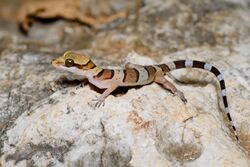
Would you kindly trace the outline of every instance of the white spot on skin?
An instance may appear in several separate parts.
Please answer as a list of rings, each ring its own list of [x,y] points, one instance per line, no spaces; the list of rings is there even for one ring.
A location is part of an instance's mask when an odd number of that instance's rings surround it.
[[[148,81],[148,72],[143,68],[136,68],[136,69],[139,73],[139,78],[137,82],[138,84],[142,84]]]
[[[117,82],[122,83],[122,81],[124,77],[124,75],[123,70],[114,70],[114,77],[112,79],[116,80]]]
[[[223,80],[223,75],[221,74],[220,73],[217,77],[217,78],[219,81]]]
[[[211,65],[206,63],[204,66],[204,69],[210,71],[211,71],[212,67]]]
[[[156,70],[156,72],[163,70],[159,67],[155,65],[152,65],[152,68],[153,66]]]
[[[193,67],[193,61],[191,60],[186,60],[185,63],[185,67]]]
[[[229,113],[229,110],[227,106],[225,109],[226,114],[227,113]]]
[[[172,62],[166,64],[169,68],[171,70],[175,70],[176,68],[175,64]]]
[[[221,92],[222,97],[223,96],[226,96],[227,95],[226,90],[227,89],[223,89]]]

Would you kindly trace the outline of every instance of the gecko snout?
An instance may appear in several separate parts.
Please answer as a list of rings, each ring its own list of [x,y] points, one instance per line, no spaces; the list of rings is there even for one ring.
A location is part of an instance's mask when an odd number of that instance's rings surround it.
[[[53,65],[57,64],[56,59],[52,59],[51,64]]]
[[[57,63],[57,60],[56,59],[52,59],[51,62],[51,64],[53,64]]]

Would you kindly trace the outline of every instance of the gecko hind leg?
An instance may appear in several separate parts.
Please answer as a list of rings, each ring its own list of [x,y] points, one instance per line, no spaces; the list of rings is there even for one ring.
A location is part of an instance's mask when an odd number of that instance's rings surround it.
[[[164,88],[171,91],[171,93],[172,93],[177,96],[185,103],[187,102],[187,101],[183,93],[184,92],[179,91],[175,86],[164,77],[164,75],[156,75],[156,78],[155,76],[154,82],[161,84]]]

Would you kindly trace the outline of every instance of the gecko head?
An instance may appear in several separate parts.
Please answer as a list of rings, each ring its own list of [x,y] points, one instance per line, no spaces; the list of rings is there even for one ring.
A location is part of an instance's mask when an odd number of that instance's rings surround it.
[[[86,70],[91,69],[95,67],[95,65],[90,59],[88,56],[78,54],[71,51],[68,51],[64,53],[63,56],[60,57],[52,61],[52,65],[57,68],[72,72],[73,73],[80,73],[84,71],[82,70]]]

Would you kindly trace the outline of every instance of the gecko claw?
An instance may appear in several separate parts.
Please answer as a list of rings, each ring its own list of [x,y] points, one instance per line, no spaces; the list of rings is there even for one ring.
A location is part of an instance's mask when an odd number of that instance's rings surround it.
[[[94,103],[94,108],[99,108],[100,106],[104,106],[105,104],[104,100],[99,98],[95,98],[97,99],[92,99],[92,101],[96,101],[95,105]]]
[[[95,103],[95,108],[99,108],[100,106],[104,106],[104,101],[99,101]]]
[[[173,94],[179,97],[184,103],[187,103],[187,99],[185,98],[184,93],[178,90]]]

